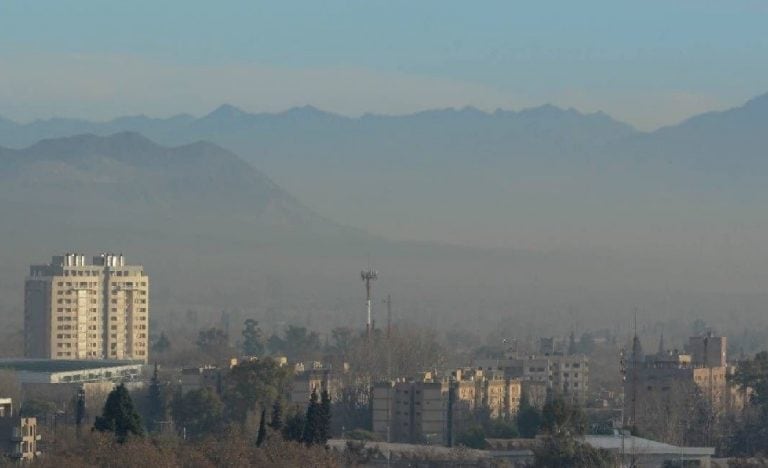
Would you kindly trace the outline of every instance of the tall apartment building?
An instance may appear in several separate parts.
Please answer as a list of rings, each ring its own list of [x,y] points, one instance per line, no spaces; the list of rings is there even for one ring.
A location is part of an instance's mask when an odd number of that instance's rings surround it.
[[[68,253],[62,256],[54,256],[50,264],[30,266],[30,273],[25,282],[25,356],[33,358],[73,360],[94,359],[137,360],[146,362],[148,358],[149,312],[149,278],[141,265],[126,265],[123,255],[103,254],[94,257],[90,264],[84,255]]]

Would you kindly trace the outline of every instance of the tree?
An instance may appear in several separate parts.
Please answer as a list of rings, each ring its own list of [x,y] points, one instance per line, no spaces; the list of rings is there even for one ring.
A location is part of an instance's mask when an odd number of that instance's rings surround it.
[[[743,362],[737,369],[732,381],[748,398],[747,403],[741,414],[739,423],[729,439],[726,450],[730,455],[745,456],[753,456],[757,454],[768,454],[768,352],[764,351],[755,355],[753,359]]]
[[[257,447],[261,446],[266,439],[266,409],[262,409],[259,427],[257,437],[256,443]]]
[[[103,410],[102,415],[97,417],[93,429],[102,432],[113,432],[119,442],[123,443],[130,434],[142,437],[143,431],[141,419],[124,384],[121,384],[113,390],[109,394]]]
[[[284,339],[274,335],[269,339],[268,345],[271,352],[276,352],[285,353],[289,358],[296,359],[306,359],[318,353],[321,348],[321,343],[319,335],[315,332],[310,332],[304,327],[289,325],[284,332]]]
[[[456,438],[456,444],[475,449],[484,449],[486,445],[485,439],[486,439],[485,433],[482,427],[478,425],[475,425],[458,434]]]
[[[332,346],[332,350],[342,356],[347,356],[351,349],[353,342],[353,330],[349,327],[336,327],[331,332],[331,336],[333,344]]]
[[[285,424],[282,429],[283,438],[290,441],[301,442],[303,439],[304,430],[306,423],[304,414],[300,411],[296,410],[286,420]]]
[[[155,362],[153,375],[148,389],[147,400],[147,428],[151,433],[159,429],[159,422],[165,420],[166,408],[166,404],[158,375],[158,366]]]
[[[243,362],[232,368],[223,383],[223,398],[229,419],[244,424],[248,413],[255,410],[257,405],[263,408],[269,407],[276,400],[286,393],[290,377],[290,371],[285,367],[280,365],[274,360],[270,358]]]
[[[609,452],[594,448],[571,437],[546,437],[540,446],[534,449],[534,468],[559,468],[563,467],[578,468],[611,468],[615,466],[617,461]]]
[[[318,443],[325,444],[330,437],[331,433],[331,399],[327,390],[323,390],[321,393],[319,426]]]
[[[229,342],[228,335],[223,330],[213,327],[206,330],[200,331],[196,343],[199,349],[203,352],[211,356],[218,357],[225,355],[229,347]]]
[[[171,349],[171,343],[163,331],[159,337],[152,346],[151,350],[155,353],[163,353]]]
[[[204,387],[181,394],[177,394],[172,406],[172,415],[177,428],[184,431],[190,438],[199,438],[206,435],[215,433],[221,428],[223,420],[223,405],[216,393],[209,388]]]
[[[499,418],[488,420],[486,427],[484,429],[488,438],[508,439],[515,438],[519,436],[518,430],[514,423]]]
[[[517,416],[517,423],[520,436],[526,438],[534,438],[538,432],[542,422],[542,417],[540,412],[534,407],[527,404],[521,404],[521,406]]]
[[[84,390],[82,388],[78,390],[76,401],[76,411],[75,418],[76,426],[79,436],[86,415],[85,394]]]
[[[279,398],[274,401],[272,410],[271,419],[269,425],[272,429],[276,431],[280,431],[283,427],[282,410],[282,404]]]
[[[542,420],[541,429],[552,435],[559,435],[563,434],[572,435],[582,435],[586,432],[587,423],[586,416],[579,406],[568,402],[561,397],[557,396],[548,401],[544,406],[542,412]]]
[[[263,355],[264,351],[264,345],[262,342],[262,333],[260,328],[258,328],[258,322],[252,319],[247,319],[244,323],[244,328],[242,332],[243,339],[242,348],[243,354],[247,356],[252,356],[259,357]]]
[[[306,414],[305,423],[302,440],[305,444],[310,445],[318,443],[319,438],[322,430],[321,428],[322,410],[318,398],[317,392],[313,389],[307,409]]]
[[[342,387],[337,397],[332,403],[332,413],[334,416],[331,422],[334,431],[338,433],[342,432],[343,428],[347,430],[354,429],[371,429],[371,410],[370,405],[371,391],[371,387],[360,382],[348,381]]]

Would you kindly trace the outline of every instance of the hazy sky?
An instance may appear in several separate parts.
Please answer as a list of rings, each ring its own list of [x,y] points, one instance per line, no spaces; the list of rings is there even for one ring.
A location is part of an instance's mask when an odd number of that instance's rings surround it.
[[[146,0],[116,1],[4,0],[0,2],[0,115],[21,120],[59,115],[103,119],[123,114],[143,113],[160,116],[184,112],[203,114],[225,101],[251,111],[272,111],[307,104],[350,115],[366,112],[403,113],[433,107],[473,105],[484,109],[528,107],[548,102],[585,111],[603,110],[646,130],[707,110],[729,107],[768,90],[768,0],[726,1],[684,0],[520,2],[510,1],[385,0],[237,1]]]

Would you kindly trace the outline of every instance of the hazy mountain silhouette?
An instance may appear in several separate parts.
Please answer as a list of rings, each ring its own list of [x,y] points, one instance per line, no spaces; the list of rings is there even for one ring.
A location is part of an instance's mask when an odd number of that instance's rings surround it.
[[[200,119],[184,115],[163,119],[125,117],[102,123],[56,118],[22,125],[0,120],[0,145],[29,148],[0,150],[0,233],[9,248],[0,251],[6,292],[18,290],[25,265],[63,250],[124,249],[148,265],[158,278],[155,300],[166,308],[180,297],[215,308],[224,303],[265,308],[291,303],[297,313],[318,309],[328,319],[359,311],[355,272],[371,252],[383,274],[378,287],[393,288],[420,320],[465,316],[467,310],[478,310],[472,321],[498,316],[499,310],[526,310],[535,321],[545,316],[556,328],[567,303],[602,319],[623,306],[657,302],[659,291],[752,292],[762,290],[768,258],[760,254],[768,229],[765,149],[768,145],[768,97],[762,96],[732,110],[708,113],[653,132],[640,132],[601,113],[589,114],[547,106],[520,111],[482,112],[472,108],[432,110],[404,116],[366,115],[351,119],[306,106],[275,114],[251,114],[226,104]],[[389,242],[342,225],[354,226],[385,237],[405,239],[438,239],[477,245],[503,245],[517,250],[483,250],[431,243]],[[678,300],[677,310],[710,310],[718,318],[717,300]],[[593,291],[612,291],[611,304],[596,300]],[[744,299],[744,310],[760,310],[758,301]],[[625,291],[651,291],[627,297]],[[532,248],[547,254],[521,253]]]

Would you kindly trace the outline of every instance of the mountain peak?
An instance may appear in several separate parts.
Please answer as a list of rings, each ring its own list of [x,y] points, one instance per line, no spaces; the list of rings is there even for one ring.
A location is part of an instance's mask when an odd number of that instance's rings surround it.
[[[290,108],[282,113],[284,115],[296,118],[305,118],[328,117],[338,117],[337,115],[320,109],[311,105],[305,105],[303,106]]]
[[[237,107],[230,104],[225,103],[220,106],[213,111],[206,115],[204,118],[217,119],[236,119],[248,116],[249,114]]]
[[[755,97],[746,102],[743,107],[749,109],[768,109],[768,92],[763,94]]]

